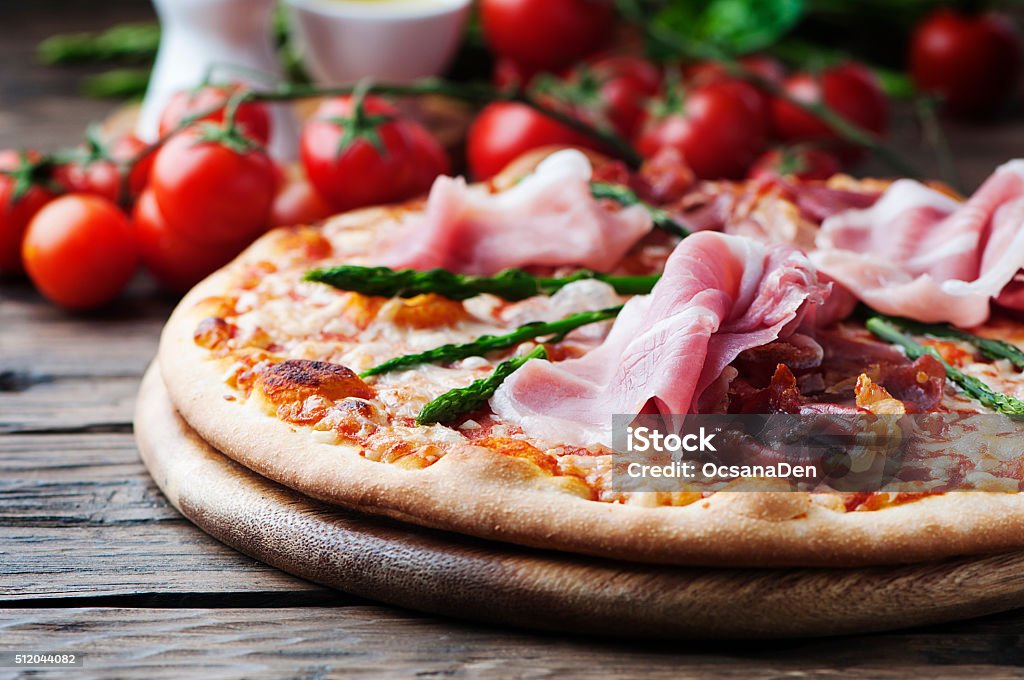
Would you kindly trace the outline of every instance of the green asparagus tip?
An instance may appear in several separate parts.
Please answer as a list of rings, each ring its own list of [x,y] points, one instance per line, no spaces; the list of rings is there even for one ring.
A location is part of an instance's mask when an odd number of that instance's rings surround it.
[[[501,362],[488,377],[475,381],[466,387],[453,389],[443,394],[426,404],[417,417],[416,422],[420,425],[429,425],[437,423],[450,423],[471,412],[483,407],[506,378],[531,359],[547,359],[547,354],[543,345],[539,345],[526,355]]]

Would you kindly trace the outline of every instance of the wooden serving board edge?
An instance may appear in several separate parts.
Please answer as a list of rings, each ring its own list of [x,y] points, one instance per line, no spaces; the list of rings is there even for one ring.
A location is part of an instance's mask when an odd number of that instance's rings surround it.
[[[142,459],[162,491],[185,517],[220,541],[256,559],[303,578],[367,598],[427,612],[532,629],[633,638],[693,639],[814,637],[886,630],[974,617],[1024,606],[1024,552],[903,566],[848,569],[715,569],[654,566],[518,547],[409,525],[329,506],[266,479],[228,459],[204,442],[176,413],[155,367],[151,367],[143,382],[136,411],[135,432]]]

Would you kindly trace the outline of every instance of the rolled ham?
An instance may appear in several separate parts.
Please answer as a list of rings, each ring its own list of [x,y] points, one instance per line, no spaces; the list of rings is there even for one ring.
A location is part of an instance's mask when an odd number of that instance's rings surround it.
[[[909,179],[896,181],[870,209],[845,211],[824,221],[811,258],[816,267],[869,306],[882,312],[928,322],[948,322],[965,327],[977,325],[988,319],[993,298],[1004,305],[1024,310],[1024,296],[1016,279],[1024,263],[1024,159],[1004,164],[964,203]]]
[[[551,155],[540,163],[534,172],[506,191],[492,193],[481,187],[467,185],[463,178],[439,177],[433,186],[424,212],[406,218],[395,239],[376,259],[378,264],[395,268],[429,269],[438,267],[465,274],[490,275],[507,268],[535,266],[573,266],[605,271],[612,269],[635,243],[652,229],[651,218],[643,206],[613,207],[592,197],[589,184],[592,168],[586,156],[576,150],[564,150]]]
[[[633,414],[653,408],[664,414],[696,413],[703,392],[719,382],[724,370],[741,352],[793,334],[810,305],[823,301],[829,288],[819,282],[807,257],[791,246],[769,246],[750,239],[703,231],[682,241],[667,261],[665,273],[649,295],[633,297],[626,305],[603,343],[583,357],[556,363],[534,359],[510,376],[490,400],[491,407],[504,421],[518,424],[531,437],[579,445],[610,444],[612,413]]]

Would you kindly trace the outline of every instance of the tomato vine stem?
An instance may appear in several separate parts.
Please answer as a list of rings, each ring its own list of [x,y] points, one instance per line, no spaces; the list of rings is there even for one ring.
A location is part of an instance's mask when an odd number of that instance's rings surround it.
[[[288,82],[272,90],[242,90],[229,99],[226,119],[231,120],[238,107],[247,102],[282,102],[309,98],[353,95],[360,88],[371,94],[401,97],[431,95],[445,96],[479,106],[495,102],[520,103],[588,137],[635,170],[644,160],[631,144],[608,127],[592,125],[521,90],[502,89],[480,82],[461,83],[431,78],[407,84],[365,81],[352,85],[326,87]],[[821,102],[808,102],[792,97],[777,84],[752,71],[736,60],[712,47],[697,47],[648,23],[646,29],[652,38],[693,58],[718,60],[728,72],[753,84],[815,116],[837,133],[841,138],[874,154],[901,175],[920,178],[924,175],[914,164],[880,140],[878,136],[852,123]],[[169,139],[189,125],[222,109],[226,105],[217,105],[183,118],[179,124],[127,161],[123,166],[129,170],[151,154]],[[637,12],[642,12],[629,0],[619,0],[620,9],[626,18],[637,21]],[[123,172],[122,180],[127,183],[127,172]]]
[[[225,105],[219,104],[185,117],[175,126],[139,152],[125,164],[129,169],[153,153],[177,133],[201,119],[227,108],[225,119],[231,119],[240,106],[247,102],[282,102],[309,98],[351,95],[361,88],[368,94],[391,96],[409,96],[440,95],[479,105],[498,101],[522,103],[594,140],[635,169],[639,167],[643,160],[639,153],[627,142],[611,130],[594,127],[564,112],[543,103],[523,92],[502,90],[485,83],[460,83],[430,78],[407,84],[381,83],[366,81],[351,85],[332,87],[319,87],[305,84],[287,83],[273,90],[244,90],[234,94]]]
[[[920,179],[924,177],[924,173],[911,161],[880,139],[877,135],[849,121],[823,102],[802,100],[791,95],[775,82],[753,71],[727,53],[709,44],[697,44],[665,29],[649,19],[637,0],[615,0],[619,11],[630,22],[643,27],[648,38],[690,59],[718,61],[730,75],[740,78],[797,107],[821,121],[844,140],[865,149],[885,163],[900,175]]]
[[[510,102],[523,104],[552,119],[592,139],[634,168],[639,167],[643,160],[639,153],[625,140],[609,128],[593,126],[522,91],[500,89],[485,83],[458,83],[441,79],[427,78],[408,84],[368,82],[363,84],[367,93],[389,96],[410,96],[439,95],[478,105],[484,105],[494,102]],[[288,83],[274,90],[264,91],[250,91],[245,94],[246,101],[288,101],[305,98],[350,95],[358,89],[359,84],[325,88],[308,85]]]

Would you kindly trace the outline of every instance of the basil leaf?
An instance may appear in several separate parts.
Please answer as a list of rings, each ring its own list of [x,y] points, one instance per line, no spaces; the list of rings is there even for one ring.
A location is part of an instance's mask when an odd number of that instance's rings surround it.
[[[795,26],[804,14],[804,0],[711,0],[707,3],[696,0],[684,0],[676,2],[658,12],[654,19],[662,29],[671,31],[690,43],[709,45],[721,52],[737,55],[761,50],[775,43]]]

